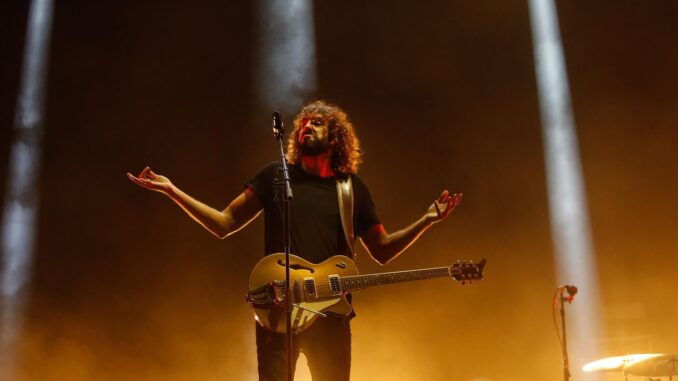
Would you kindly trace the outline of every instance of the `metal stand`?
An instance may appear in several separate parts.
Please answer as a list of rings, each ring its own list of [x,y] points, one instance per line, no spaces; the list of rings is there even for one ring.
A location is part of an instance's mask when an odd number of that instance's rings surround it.
[[[290,183],[289,172],[285,155],[283,143],[284,130],[280,112],[273,112],[273,133],[279,143],[280,159],[282,166],[283,179],[282,182],[276,181],[274,185],[282,188],[283,192],[282,222],[283,226],[283,241],[285,257],[285,301],[286,323],[286,350],[287,380],[292,381],[294,377],[293,348],[291,320],[292,314],[292,304],[290,298],[290,255],[291,249],[290,208],[293,195]]]
[[[558,287],[554,301],[560,301],[560,311],[562,331],[562,339],[563,369],[564,381],[569,381],[571,376],[569,365],[569,358],[567,348],[566,320],[565,315],[565,303],[571,303],[574,299],[574,297],[578,290],[576,286],[570,285],[564,285]],[[567,292],[568,296],[565,296],[565,292]]]
[[[571,302],[570,297],[565,297],[563,291],[560,291],[558,296],[560,301],[560,313],[562,324],[562,341],[563,363],[563,367],[564,381],[569,381],[571,376],[569,368],[569,360],[567,348],[566,328],[565,311],[565,302]]]

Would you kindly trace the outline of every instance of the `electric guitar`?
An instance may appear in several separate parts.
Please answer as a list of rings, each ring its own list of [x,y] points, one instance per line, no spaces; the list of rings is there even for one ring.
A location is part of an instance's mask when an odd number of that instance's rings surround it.
[[[294,255],[290,255],[290,293],[292,312],[292,333],[298,333],[307,328],[320,316],[324,316],[328,313],[347,316],[353,309],[346,299],[347,293],[364,289],[368,287],[448,276],[463,285],[477,283],[483,276],[484,259],[477,263],[457,261],[453,266],[424,269],[359,275],[355,263],[346,256],[334,256],[316,265]],[[286,332],[285,294],[285,256],[282,252],[266,256],[256,264],[250,276],[247,300],[253,308],[256,321],[264,328],[280,333]]]

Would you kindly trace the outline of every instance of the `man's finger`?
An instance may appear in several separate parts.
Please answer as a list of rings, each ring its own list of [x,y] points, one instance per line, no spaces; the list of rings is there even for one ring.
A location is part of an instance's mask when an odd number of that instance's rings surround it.
[[[441,194],[437,201],[439,203],[444,203],[445,199],[448,197],[449,193],[447,190],[444,190]]]
[[[129,175],[130,180],[137,185],[141,186],[145,186],[140,179],[132,175]]]
[[[463,196],[463,195],[464,194],[460,193],[456,195],[455,203],[455,207],[459,205],[461,203]]]
[[[453,198],[451,195],[446,201],[445,217],[449,215],[455,207]]]

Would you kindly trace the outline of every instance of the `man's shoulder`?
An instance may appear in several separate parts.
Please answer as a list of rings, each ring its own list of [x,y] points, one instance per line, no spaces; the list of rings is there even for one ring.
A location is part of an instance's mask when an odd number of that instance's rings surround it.
[[[355,173],[354,173],[350,175],[354,188],[368,189],[366,184],[365,183],[359,175]]]
[[[282,166],[280,161],[271,161],[263,166],[261,169],[262,171],[265,170],[276,170]]]
[[[264,176],[271,176],[276,174],[281,167],[281,163],[278,161],[273,161],[268,163],[262,167],[260,169],[255,176],[255,177]]]

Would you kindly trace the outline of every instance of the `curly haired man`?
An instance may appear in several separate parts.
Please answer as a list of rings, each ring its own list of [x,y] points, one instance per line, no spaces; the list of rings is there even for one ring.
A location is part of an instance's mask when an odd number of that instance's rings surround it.
[[[354,203],[352,212],[354,232],[372,257],[382,265],[388,263],[410,246],[431,225],[447,218],[462,199],[462,195],[444,191],[419,219],[397,232],[388,233],[377,216],[367,187],[357,174],[361,158],[360,144],[353,127],[344,111],[337,106],[323,101],[315,101],[303,107],[294,120],[294,127],[288,139],[287,159],[290,164],[291,185],[295,196],[291,212],[292,253],[316,264],[336,255],[352,255],[352,248],[345,238],[338,202],[337,179],[351,178]],[[242,229],[263,211],[265,220],[265,255],[283,251],[281,216],[274,179],[278,178],[280,163],[275,162],[266,166],[244,185],[246,189],[223,210],[213,208],[199,201],[180,190],[167,177],[154,173],[148,166],[137,176],[127,173],[129,179],[137,185],[166,194],[193,219],[219,238],[224,238]],[[349,381],[351,354],[350,316],[332,316],[318,320],[309,328],[296,335],[294,340],[295,360],[301,350],[305,353],[314,380]],[[285,336],[265,329],[256,325],[256,336],[259,380],[286,380],[285,351]]]

